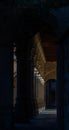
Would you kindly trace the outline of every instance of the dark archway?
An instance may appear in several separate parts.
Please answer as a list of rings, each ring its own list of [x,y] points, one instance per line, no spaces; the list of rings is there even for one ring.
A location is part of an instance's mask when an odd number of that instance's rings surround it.
[[[50,80],[46,81],[45,90],[45,99],[46,105],[46,109],[49,109],[56,108],[56,80],[54,79],[48,79]]]
[[[20,14],[18,14],[15,22],[14,35],[14,39],[16,44],[17,52],[16,50],[17,60],[17,74],[18,72],[17,81],[17,93],[18,93],[15,110],[15,121],[18,122],[27,122],[30,118],[36,114],[36,103],[34,97],[34,93],[33,76],[33,68],[34,66],[33,59],[32,55],[33,41],[32,39],[37,32],[39,32],[43,31],[43,29],[46,25],[47,33],[51,33],[50,32],[52,26],[53,30],[55,30],[55,27],[53,27],[53,23],[54,22],[50,23],[50,21],[52,18],[53,17],[53,21],[56,20],[55,19],[48,11],[47,13],[46,11],[45,16],[42,12],[42,17],[39,10],[38,8],[28,8],[20,11]],[[49,28],[49,32],[48,31]]]
[[[1,96],[0,94],[2,100],[1,101],[2,104],[0,104],[1,106],[0,108],[3,121],[2,123],[5,122],[5,128],[7,128],[9,129],[12,116],[12,91],[12,74],[12,61],[13,63],[12,58],[13,51],[12,53],[13,47],[13,42],[15,42],[17,47],[18,66],[19,73],[19,80],[18,78],[19,85],[18,89],[20,93],[18,93],[17,104],[18,108],[19,107],[17,111],[19,113],[16,117],[20,116],[18,117],[20,118],[16,120],[20,120],[21,122],[25,121],[22,119],[27,119],[33,116],[33,109],[34,107],[32,103],[32,101],[29,97],[30,104],[28,102],[28,97],[27,98],[27,100],[24,100],[24,95],[27,96],[27,90],[29,92],[28,96],[32,96],[33,94],[33,90],[32,86],[30,89],[31,84],[31,77],[30,75],[33,74],[31,70],[31,57],[32,41],[32,37],[42,28],[44,24],[47,25],[48,21],[48,16],[49,16],[48,14],[46,18],[43,12],[42,15],[43,17],[44,15],[44,21],[42,16],[41,19],[37,16],[37,18],[35,23],[34,25],[35,18],[31,19],[33,20],[29,19],[29,16],[31,17],[29,13],[28,14],[25,12],[24,14],[24,11],[26,11],[28,12],[29,10],[23,10],[13,9],[9,8],[8,10],[6,5],[6,11],[5,8],[5,3],[3,7],[3,4],[2,3],[1,11],[2,14],[1,17],[0,25],[1,29],[0,28],[1,34],[0,40],[1,52],[0,50],[1,55],[0,55],[2,60],[0,68],[1,72],[1,76],[2,80],[0,82],[2,83],[1,86]],[[59,88],[62,86],[64,86],[65,82],[67,83],[69,81],[64,81],[64,75],[65,73],[63,72],[64,68],[64,57],[63,52],[64,49],[61,44],[61,46],[59,46],[59,52],[58,57],[60,57],[58,61],[58,69],[61,73],[57,72],[58,74],[58,87],[60,93],[59,100],[60,100],[58,104],[59,110],[58,108],[59,113],[59,117],[61,121],[60,120],[59,126],[59,128],[61,124],[63,126],[59,129],[63,129],[64,126],[68,127],[68,122],[67,124],[65,123],[64,125],[64,106],[63,102],[64,92],[63,88]],[[6,90],[4,95],[3,90]],[[34,23],[31,25],[32,21]],[[2,74],[5,74],[3,77]],[[23,100],[26,101],[26,102],[23,102]],[[61,98],[61,94],[62,92],[62,96]],[[67,54],[66,51],[65,54]],[[30,82],[28,82],[26,81],[30,81]],[[37,10],[36,13],[37,15]],[[4,66],[1,65],[3,64]],[[11,78],[8,77],[10,76]],[[29,110],[28,108],[29,105]],[[5,2],[1,2],[3,3]],[[27,17],[28,19],[26,19]],[[47,22],[46,20],[47,18]],[[36,25],[36,29],[35,27]],[[63,56],[63,60],[62,58]],[[29,63],[29,67],[28,65]],[[24,83],[26,82],[26,84]],[[31,107],[31,111],[30,109]],[[10,110],[10,114],[9,112]],[[5,117],[4,115],[5,113]],[[15,10],[17,11],[14,11]],[[50,20],[51,22],[51,19]],[[38,21],[40,22],[37,22]],[[52,25],[52,22],[51,23]],[[68,66],[68,63],[67,64]],[[67,99],[66,100],[67,102]]]

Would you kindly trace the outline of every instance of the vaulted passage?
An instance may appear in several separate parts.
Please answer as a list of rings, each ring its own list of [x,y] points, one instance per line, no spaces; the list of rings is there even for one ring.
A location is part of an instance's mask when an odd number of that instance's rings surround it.
[[[15,0],[14,5],[13,7],[12,5],[12,1],[7,2],[7,4],[4,0],[3,3],[1,0],[1,4],[0,8],[2,13],[1,17],[0,26],[1,35],[0,40],[0,61],[1,59],[0,68],[0,123],[0,128],[3,130],[12,130],[13,128],[17,130],[23,129],[27,129],[28,130],[29,128],[36,129],[45,129],[49,130],[53,128],[53,130],[69,130],[69,93],[68,95],[69,89],[69,53],[69,37],[68,39],[69,33],[69,6],[63,6],[65,2],[59,2],[54,3],[51,7],[49,3],[48,2],[45,6],[45,2],[41,7],[41,2],[33,2],[34,4],[25,3],[25,0],[23,3],[19,4]]]
[[[47,89],[47,81],[50,80],[54,81],[56,78],[56,45],[55,46],[54,51],[52,56],[51,57],[53,47],[49,44],[52,44],[51,40],[50,43],[45,38],[45,45],[47,42],[48,50],[50,52],[47,53],[47,57],[46,55],[46,51],[47,49],[46,45],[44,48],[43,43],[43,39],[41,36],[41,32],[38,32],[32,39],[32,43],[33,45],[31,49],[29,50],[32,51],[27,54],[27,47],[25,52],[24,51],[21,53],[21,57],[19,60],[18,56],[18,53],[17,47],[18,46],[14,47],[14,117],[15,126],[18,127],[22,125],[19,124],[28,124],[29,122],[29,128],[31,124],[33,128],[35,124],[36,128],[41,128],[40,127],[40,122],[42,122],[41,125],[43,130],[43,126],[49,129],[48,123],[51,123],[50,124],[52,128],[56,129],[56,120],[57,116],[56,103],[56,85],[50,83],[50,94],[47,90],[49,89],[49,85]],[[50,40],[51,35],[50,33],[50,37],[48,36]],[[22,82],[22,86],[19,85],[21,85],[20,83]],[[22,54],[23,53],[24,53],[23,56],[22,58]],[[22,70],[23,72],[23,77],[22,74]],[[48,55],[48,53],[50,53],[50,55]],[[28,57],[29,55],[30,53],[30,57]],[[21,64],[23,64],[22,67],[21,66]],[[40,30],[43,31],[43,30],[44,29]],[[16,54],[17,54],[16,57],[15,54]],[[24,64],[24,69],[23,67]],[[21,87],[20,89],[18,88]],[[55,87],[54,89],[52,88]],[[54,35],[53,37],[55,37]],[[54,43],[56,44],[56,42]],[[25,54],[25,58],[24,56]],[[20,66],[18,66],[19,64]],[[20,72],[21,70],[21,74]],[[30,83],[30,87],[29,85]],[[49,99],[49,103],[48,101]],[[44,120],[45,118],[45,122]],[[49,122],[48,121],[49,118]],[[53,123],[52,121],[53,119]],[[21,126],[23,127],[23,125]],[[24,80],[26,81],[23,81]],[[37,126],[38,124],[38,127]]]

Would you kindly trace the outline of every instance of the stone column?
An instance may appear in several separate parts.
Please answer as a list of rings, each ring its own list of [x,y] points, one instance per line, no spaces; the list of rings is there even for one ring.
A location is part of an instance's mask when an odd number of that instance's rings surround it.
[[[27,41],[24,41],[22,46],[21,47],[18,43],[17,48],[17,97],[15,111],[15,122],[18,123],[16,122],[21,123],[27,123],[32,116],[33,116],[35,112],[34,111],[34,106],[35,102],[34,97],[34,88],[33,83],[34,83],[33,79],[34,75],[33,76],[34,72],[34,67],[32,57],[32,47],[33,43],[30,42],[32,41],[27,40],[29,41],[25,40]]]
[[[37,101],[38,91],[38,86],[37,88],[38,84],[37,86],[38,82],[37,71],[36,67],[34,70],[34,93],[35,105],[34,109],[35,113],[34,115],[38,113],[38,105]]]
[[[58,129],[59,130],[68,130],[69,128],[69,38],[66,38],[63,42],[62,44],[58,45],[58,52],[57,67],[57,119],[58,125],[57,123]]]
[[[13,106],[12,108],[13,104],[13,49],[12,47],[8,45],[9,46],[4,45],[6,46],[1,46],[0,44],[0,129],[3,130],[11,130],[12,126],[12,110]]]
[[[49,109],[50,107],[50,82],[48,80],[46,83],[46,109]]]
[[[64,77],[64,83],[63,81],[64,85],[64,130],[69,130],[69,38],[67,37],[64,42],[64,75],[63,79]]]
[[[56,95],[57,99],[57,129],[60,130],[64,130],[64,85],[63,81],[64,69],[63,70],[64,66],[63,68],[64,64],[64,58],[63,45],[62,44],[58,44],[57,47],[57,86],[56,90],[57,94],[56,92],[57,96]]]

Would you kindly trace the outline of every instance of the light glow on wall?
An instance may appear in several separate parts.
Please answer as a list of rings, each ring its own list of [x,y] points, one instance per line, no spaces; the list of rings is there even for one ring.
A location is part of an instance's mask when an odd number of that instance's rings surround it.
[[[40,81],[44,86],[44,80],[41,76],[36,68],[34,68],[34,73],[36,76]]]

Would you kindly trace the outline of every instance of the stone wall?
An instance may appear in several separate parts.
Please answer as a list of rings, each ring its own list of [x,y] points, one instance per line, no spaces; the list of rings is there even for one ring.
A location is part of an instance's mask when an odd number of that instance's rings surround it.
[[[44,82],[45,82],[49,79],[56,79],[56,62],[50,62],[46,61],[43,50],[41,45],[41,41],[39,35],[37,35],[39,34],[35,35],[34,40],[33,38],[34,46],[35,54],[33,58],[34,58],[34,63],[37,70],[37,72],[35,72],[39,74],[36,74],[36,81],[35,80],[36,84],[35,93],[38,106],[38,108],[44,107],[45,103],[44,98],[44,91],[45,87]],[[15,104],[16,96],[16,84],[17,80],[16,82],[17,76],[17,71],[16,73],[17,70],[16,57],[14,57],[14,73],[13,71],[14,75],[14,82],[13,83],[14,87],[13,92],[14,90],[14,102]],[[43,83],[42,81],[43,78]]]
[[[57,63],[55,62],[46,62],[45,71],[45,81],[47,81],[49,79],[56,79],[56,75]]]
[[[34,63],[38,71],[43,78],[44,80],[45,76],[45,69],[46,61],[43,50],[41,45],[41,41],[38,33],[36,36],[35,34],[34,40],[34,44],[35,52],[34,59]]]
[[[34,57],[34,63],[37,70],[36,77],[36,97],[38,109],[41,108],[45,107],[44,98],[44,86],[45,72],[45,67],[46,61],[43,50],[42,48],[40,38],[38,33],[36,36],[35,34],[34,41],[35,54]],[[43,83],[42,81],[43,78]]]
[[[44,80],[45,83],[46,83],[47,80],[52,79],[56,79],[56,71],[57,63],[55,62],[46,61],[46,59],[44,55],[43,49],[41,45],[41,40],[39,36],[39,34],[37,34],[36,36],[35,34],[34,41],[35,54],[34,57],[34,63],[36,67],[38,72]],[[44,95],[46,94],[44,92],[46,84],[43,84],[41,82],[39,78],[37,78],[36,83],[37,88],[36,95],[37,102],[38,106],[38,108],[43,107],[44,107],[45,103]]]
[[[36,68],[34,69],[35,75],[35,96],[37,103],[38,110],[40,108],[41,108],[45,107],[44,98],[44,80],[41,76]]]

